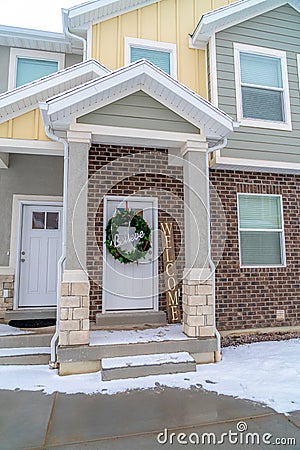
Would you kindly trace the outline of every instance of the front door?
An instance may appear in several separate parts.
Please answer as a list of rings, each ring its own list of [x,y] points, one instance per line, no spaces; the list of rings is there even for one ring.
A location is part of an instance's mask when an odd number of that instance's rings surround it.
[[[23,205],[21,242],[19,258],[20,264],[19,299],[19,307],[52,307],[56,306],[57,291],[57,263],[61,253],[61,233],[62,207],[58,206],[38,205]]]
[[[128,201],[116,197],[106,198],[105,205],[106,211],[104,229],[105,229],[108,221],[115,213],[117,210],[121,211],[125,209],[132,210],[138,215],[142,216],[152,231],[151,236],[151,248],[148,252],[145,257],[136,262],[124,264],[115,259],[104,246],[103,308],[103,312],[108,312],[150,310],[157,309],[157,260],[156,255],[157,251],[157,247],[154,230],[157,230],[156,199],[138,198],[132,198]]]

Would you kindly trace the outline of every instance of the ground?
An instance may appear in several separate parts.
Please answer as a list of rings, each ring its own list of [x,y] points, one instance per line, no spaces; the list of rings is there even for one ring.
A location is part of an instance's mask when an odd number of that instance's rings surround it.
[[[20,367],[12,366],[0,367],[0,404],[6,407],[0,409],[1,439],[0,450],[35,449],[67,449],[140,450],[144,449],[193,447],[197,445],[206,449],[218,445],[224,450],[245,448],[266,449],[273,445],[277,448],[300,449],[300,363],[299,359],[300,339],[287,341],[257,343],[224,349],[222,362],[215,364],[198,366],[197,373],[160,376],[118,381],[102,382],[100,373],[63,377],[43,366]],[[254,439],[254,445],[244,443],[247,438]],[[212,433],[209,438],[205,433]],[[212,439],[211,444],[206,439]]]

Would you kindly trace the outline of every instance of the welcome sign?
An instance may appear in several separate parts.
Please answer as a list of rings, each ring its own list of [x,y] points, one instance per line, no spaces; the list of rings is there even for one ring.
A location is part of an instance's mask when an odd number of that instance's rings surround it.
[[[164,252],[163,253],[164,268],[166,289],[168,323],[176,323],[181,322],[181,317],[179,305],[178,290],[178,283],[176,265],[175,254],[175,250],[173,228],[173,224],[170,222],[165,222],[160,224],[162,232],[162,236]]]

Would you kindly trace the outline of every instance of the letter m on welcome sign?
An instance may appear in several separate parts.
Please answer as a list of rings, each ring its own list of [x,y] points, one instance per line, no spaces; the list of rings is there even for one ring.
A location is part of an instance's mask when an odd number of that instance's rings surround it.
[[[164,270],[166,293],[166,300],[168,320],[169,323],[176,323],[181,321],[181,317],[180,310],[178,292],[178,283],[176,265],[175,250],[173,228],[173,222],[165,222],[160,224],[162,232],[163,254]]]

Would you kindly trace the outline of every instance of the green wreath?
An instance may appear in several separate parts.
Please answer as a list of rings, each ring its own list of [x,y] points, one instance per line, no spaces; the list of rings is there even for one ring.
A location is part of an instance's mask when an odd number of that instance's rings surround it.
[[[146,221],[140,216],[136,215],[133,210],[118,210],[113,217],[110,218],[106,227],[106,237],[105,244],[109,252],[115,259],[124,264],[136,262],[142,258],[144,258],[151,247],[150,239],[151,231]],[[118,228],[121,226],[135,227],[135,232],[138,236],[139,242],[133,251],[129,252],[124,251],[117,246],[115,242],[115,238],[118,233]]]

